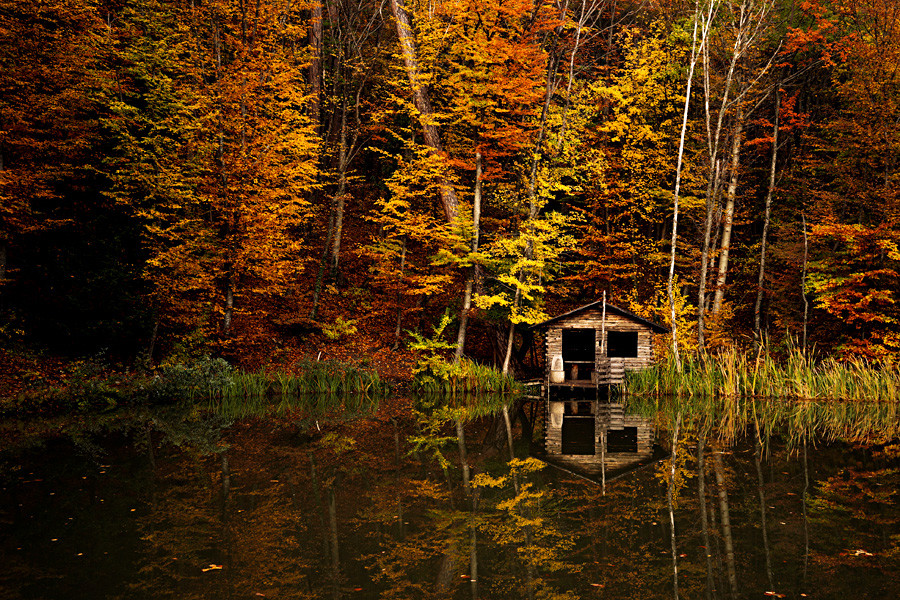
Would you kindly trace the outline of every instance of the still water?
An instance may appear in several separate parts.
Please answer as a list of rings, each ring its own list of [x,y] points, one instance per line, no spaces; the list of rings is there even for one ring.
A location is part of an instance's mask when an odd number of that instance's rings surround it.
[[[450,426],[424,433],[409,416],[364,418],[340,423],[276,417],[231,420],[188,408],[169,407],[57,420],[2,423],[0,441],[0,599],[314,598],[674,598],[697,598],[897,598],[900,594],[900,448],[897,444],[806,441],[788,448],[778,436],[761,442],[753,433],[727,444],[682,422],[677,445],[674,487],[668,461],[653,463],[601,486],[534,460],[517,463],[511,473],[504,441],[489,417],[466,425],[468,456],[475,477],[471,494],[462,485],[456,441]],[[670,453],[672,432],[659,427],[655,438]],[[523,459],[529,452],[523,441],[516,450]]]

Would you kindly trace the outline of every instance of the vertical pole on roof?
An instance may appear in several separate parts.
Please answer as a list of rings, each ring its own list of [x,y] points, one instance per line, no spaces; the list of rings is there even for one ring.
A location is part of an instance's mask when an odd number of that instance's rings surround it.
[[[605,331],[606,313],[606,290],[603,293],[602,317],[601,328],[601,356],[605,357],[607,352],[606,337]]]

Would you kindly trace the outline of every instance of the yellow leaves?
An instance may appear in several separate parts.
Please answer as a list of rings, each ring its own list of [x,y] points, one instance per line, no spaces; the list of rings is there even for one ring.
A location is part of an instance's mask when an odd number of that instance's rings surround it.
[[[348,436],[342,435],[338,433],[330,432],[324,435],[317,443],[320,447],[327,449],[332,453],[339,456],[347,453],[353,450],[356,445],[356,440]]]
[[[493,477],[488,474],[483,472],[479,472],[472,478],[471,483],[473,487],[484,488],[497,488],[505,486],[509,480],[508,476]]]

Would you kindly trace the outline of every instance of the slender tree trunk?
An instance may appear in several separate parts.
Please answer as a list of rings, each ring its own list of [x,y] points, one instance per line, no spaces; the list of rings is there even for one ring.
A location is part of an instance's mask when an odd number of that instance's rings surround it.
[[[509,372],[509,368],[513,345],[515,328],[515,324],[511,319],[506,339],[506,347],[504,355],[504,359],[501,371],[504,375]],[[517,286],[513,304],[513,311],[518,308],[521,292],[521,288]],[[523,276],[520,272],[520,281]]]
[[[807,265],[808,259],[808,237],[805,216],[805,212],[801,212],[801,220],[803,232],[803,260],[801,280],[801,296],[803,300],[804,311],[803,316],[802,341],[802,349],[805,357],[807,350],[807,335],[808,313],[809,305],[806,293]]]
[[[766,504],[764,486],[764,478],[761,465],[762,455],[762,444],[758,437],[759,433],[758,431],[755,446],[755,463],[757,474],[759,499],[760,503],[760,520],[765,555],[766,569],[766,573],[768,578],[769,590],[774,590],[775,586],[771,560],[771,555],[767,530],[766,513]]]
[[[707,512],[707,504],[705,476],[705,450],[706,430],[704,429],[699,437],[697,450],[698,488],[698,497],[700,512],[701,528],[704,553],[706,557],[707,577],[707,583],[706,596],[708,600],[712,600],[715,587],[715,582],[713,573],[712,554],[712,550],[710,545],[709,528],[709,520]]]
[[[717,484],[720,508],[720,518],[725,548],[725,556],[728,578],[732,599],[736,599],[738,595],[738,590],[733,543],[729,511],[729,507],[724,470],[721,456],[722,452],[719,448],[715,448],[712,454],[714,470]]]
[[[395,20],[406,72],[409,79],[414,98],[414,105],[418,112],[426,143],[432,153],[439,155],[444,154],[439,131],[434,122],[434,117],[427,89],[424,84],[419,64],[414,34],[404,0],[390,0],[391,7]],[[451,223],[456,219],[458,212],[458,201],[456,192],[447,178],[441,182],[441,200],[446,220]]]
[[[328,226],[325,243],[321,255],[314,289],[312,305],[310,313],[310,319],[316,320],[319,306],[319,300],[324,279],[324,275],[325,271],[334,228],[334,210],[329,206]]]
[[[679,596],[678,577],[678,558],[674,511],[674,500],[675,488],[676,466],[678,446],[678,437],[681,420],[680,412],[677,417],[673,434],[673,440],[671,460],[671,466],[668,480],[667,493],[667,504],[670,522],[670,536],[672,557],[673,577],[673,591],[674,599],[678,600]]]
[[[329,515],[330,543],[332,579],[332,598],[337,600],[341,597],[340,568],[339,551],[336,509],[336,495],[333,485],[328,485],[328,495],[329,503],[328,507]]]
[[[701,268],[698,289],[698,349],[704,352],[705,344],[706,286],[708,274],[711,231],[713,223],[713,216],[721,186],[720,182],[722,173],[718,155],[724,119],[727,109],[736,66],[742,54],[741,50],[743,42],[742,31],[738,30],[736,35],[728,70],[724,81],[722,97],[718,112],[715,130],[711,125],[711,116],[709,99],[710,83],[710,62],[708,45],[704,50],[704,78],[706,91],[705,108],[706,129],[709,160],[709,174],[706,204],[707,213],[704,234],[704,243],[701,255]],[[706,25],[710,26],[718,2],[712,1],[710,5]]]
[[[595,2],[588,5],[587,0],[582,0],[581,7],[581,11],[576,26],[576,33],[569,60],[569,69],[566,93],[566,101],[562,111],[561,125],[557,145],[557,153],[562,149],[567,125],[567,116],[571,98],[571,91],[574,80],[575,58],[581,43],[581,37],[584,26],[593,16],[598,6]],[[614,5],[612,10],[615,11]]]
[[[722,237],[715,293],[711,312],[714,316],[719,314],[724,297],[733,224],[737,188],[739,175],[740,155],[743,130],[743,112],[739,107],[737,112],[733,135],[730,179],[726,194],[726,202],[723,216]]]
[[[338,167],[339,181],[337,194],[335,198],[334,227],[334,232],[331,251],[330,266],[331,279],[336,281],[338,272],[346,194],[347,180],[348,152],[347,138],[348,132],[348,101],[345,93],[342,101],[340,141],[338,161]]]
[[[226,452],[221,452],[221,459],[222,483],[222,499],[223,509],[226,506],[230,496],[230,470],[228,457]]]
[[[234,301],[233,288],[232,283],[233,277],[230,273],[226,282],[226,291],[225,306],[223,318],[223,329],[225,336],[229,335],[232,323]]]
[[[674,291],[675,263],[677,251],[678,225],[681,175],[690,103],[691,90],[695,66],[698,59],[697,46],[697,35],[698,23],[696,19],[700,18],[699,2],[695,2],[695,16],[692,37],[691,59],[689,68],[682,125],[680,135],[676,173],[676,180],[674,193],[670,264],[669,273],[667,281],[667,292],[670,314],[670,321],[672,337],[672,352],[679,370],[681,365],[678,343],[677,320]],[[705,22],[700,47],[701,53],[706,41],[707,29]]]
[[[395,456],[395,482],[398,491],[401,489],[401,449],[399,429],[399,425],[397,419],[392,417],[391,420],[394,430]],[[398,539],[403,539],[405,535],[404,526],[404,518],[402,497],[399,493],[397,494],[398,516]]]
[[[464,353],[464,349],[467,332],[468,315],[471,308],[472,294],[475,280],[477,276],[477,265],[473,264],[470,269],[470,273],[466,285],[462,307],[460,313],[460,322],[455,353],[454,362],[458,364]],[[473,236],[471,248],[473,253],[478,251],[479,243],[482,194],[482,156],[480,151],[476,149],[476,173],[473,204]]]
[[[710,242],[713,238],[713,225],[719,217],[719,204],[718,199],[720,191],[721,169],[721,161],[716,161],[711,167],[711,173],[706,192],[706,214],[703,243],[701,251],[697,301],[698,339],[698,347],[701,352],[705,349],[705,322],[707,307],[707,283],[710,260],[710,249],[716,245]]]
[[[804,485],[802,495],[802,509],[804,540],[804,551],[803,568],[801,590],[805,590],[806,578],[807,578],[809,557],[809,538],[808,515],[807,507],[808,503],[809,477],[807,454],[807,442],[806,435],[803,436],[803,455]]]
[[[478,596],[478,563],[477,540],[477,519],[478,505],[480,497],[480,490],[476,490],[472,496],[472,506],[470,530],[470,584],[472,596],[472,600],[477,600]]]
[[[154,307],[153,312],[153,326],[149,343],[148,343],[146,359],[148,368],[154,366],[154,359],[155,347],[157,339],[160,320],[159,311],[158,307]],[[153,304],[156,304],[155,300]]]
[[[396,350],[399,346],[403,311],[403,307],[401,303],[401,293],[398,289],[396,296],[397,314],[395,333],[395,340],[392,349]],[[406,248],[406,236],[402,236],[400,267],[400,277],[402,278],[405,270]]]
[[[466,494],[471,494],[470,479],[470,472],[467,458],[467,454],[465,436],[463,425],[461,418],[456,418],[454,419],[457,438],[464,486]]]
[[[761,241],[761,248],[757,295],[754,308],[754,337],[757,343],[762,345],[761,328],[761,312],[765,281],[766,255],[772,202],[774,194],[779,131],[781,96],[780,89],[776,91],[775,102],[775,116],[773,130],[773,145],[770,165],[768,186],[765,204],[764,220]]]
[[[322,60],[323,20],[322,4],[320,0],[314,0],[311,7],[311,18],[309,32],[310,62],[309,67],[310,117],[318,134],[321,124],[321,82]]]

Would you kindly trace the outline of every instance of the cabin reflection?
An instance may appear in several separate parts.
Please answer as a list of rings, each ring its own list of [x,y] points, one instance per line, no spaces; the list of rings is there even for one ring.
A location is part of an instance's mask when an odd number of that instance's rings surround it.
[[[623,404],[615,402],[609,403],[593,400],[563,400],[549,399],[546,404],[544,426],[543,445],[538,454],[549,463],[566,468],[582,475],[607,478],[655,460],[655,428],[653,420],[639,415],[625,413]]]

